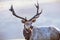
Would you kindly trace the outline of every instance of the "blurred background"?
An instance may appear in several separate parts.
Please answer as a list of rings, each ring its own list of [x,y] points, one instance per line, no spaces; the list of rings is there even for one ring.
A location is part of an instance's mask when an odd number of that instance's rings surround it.
[[[12,4],[13,6],[15,11],[17,15],[18,15],[25,18],[26,16],[28,20],[29,19],[33,17],[36,13],[36,9],[34,3],[35,5],[37,0],[0,0],[0,38],[11,39],[23,39],[24,38],[23,35],[23,27],[24,29],[22,22],[21,24],[21,19],[17,18],[14,16],[12,14],[9,10],[11,6]],[[33,26],[36,27],[47,27],[52,26],[56,27],[60,29],[60,0],[38,0],[40,8],[40,10],[43,9],[43,11],[39,18],[37,19],[35,23],[33,23]]]

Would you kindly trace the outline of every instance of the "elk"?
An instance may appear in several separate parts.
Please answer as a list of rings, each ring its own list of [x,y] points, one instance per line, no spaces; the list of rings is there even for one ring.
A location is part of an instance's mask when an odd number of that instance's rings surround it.
[[[26,40],[59,40],[60,36],[60,32],[53,27],[44,27],[38,28],[34,28],[34,26],[32,26],[32,22],[33,24],[40,15],[41,15],[42,11],[42,9],[40,13],[39,11],[39,3],[36,4],[38,5],[35,4],[36,9],[37,7],[37,11],[36,15],[34,15],[31,19],[27,20],[26,18],[21,17],[17,15],[16,14],[13,8],[13,6],[12,4],[10,9],[9,9],[15,17],[22,19],[22,21],[21,21],[24,25],[23,34]]]

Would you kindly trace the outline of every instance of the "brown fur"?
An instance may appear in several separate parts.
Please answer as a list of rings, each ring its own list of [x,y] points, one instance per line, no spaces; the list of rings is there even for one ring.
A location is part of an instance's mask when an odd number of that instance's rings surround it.
[[[33,27],[30,27],[29,29],[23,29],[23,34],[26,40],[29,40],[31,36],[31,31]],[[28,31],[26,32],[26,31]],[[29,32],[27,33],[27,32]],[[30,30],[31,29],[31,30]]]

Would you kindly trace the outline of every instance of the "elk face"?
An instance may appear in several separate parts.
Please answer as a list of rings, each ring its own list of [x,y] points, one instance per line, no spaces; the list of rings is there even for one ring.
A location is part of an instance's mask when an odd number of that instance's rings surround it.
[[[24,21],[26,20],[22,20],[22,22],[24,25],[26,29],[28,29],[32,26],[32,22],[28,20]]]

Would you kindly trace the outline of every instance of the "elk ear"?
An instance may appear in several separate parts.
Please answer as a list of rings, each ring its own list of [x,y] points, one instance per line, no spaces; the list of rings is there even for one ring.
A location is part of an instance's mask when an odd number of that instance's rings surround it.
[[[36,20],[37,19],[32,19],[32,22],[35,22]]]
[[[22,23],[25,23],[25,20],[21,20]]]

